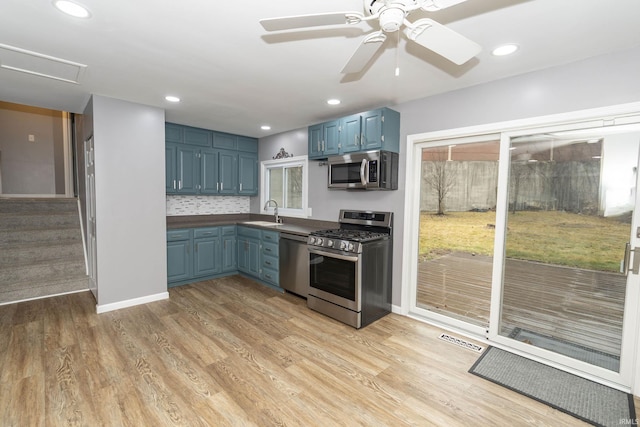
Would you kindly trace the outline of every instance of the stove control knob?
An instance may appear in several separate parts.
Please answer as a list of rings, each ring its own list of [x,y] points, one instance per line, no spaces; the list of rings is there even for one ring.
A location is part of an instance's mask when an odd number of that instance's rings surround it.
[[[316,243],[318,246],[322,246],[324,242],[322,238],[318,238],[316,239]]]
[[[348,242],[344,241],[341,241],[339,247],[340,250],[344,250],[343,251],[348,249]]]
[[[334,246],[334,241],[332,240],[328,240],[327,242],[327,246],[331,248],[332,247]]]
[[[309,242],[309,244],[314,245],[316,240],[315,237],[310,237],[309,240],[308,244]]]
[[[355,248],[355,245],[351,242],[349,242],[348,247],[348,251],[349,251],[353,252]]]

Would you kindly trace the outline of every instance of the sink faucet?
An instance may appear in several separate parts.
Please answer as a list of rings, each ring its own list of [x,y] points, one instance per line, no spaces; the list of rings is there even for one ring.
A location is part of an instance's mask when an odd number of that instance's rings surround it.
[[[279,217],[278,212],[278,205],[276,201],[272,199],[269,199],[265,204],[263,209],[266,211],[270,204],[272,203],[275,205],[274,210],[275,222],[278,223],[282,223],[282,219]]]

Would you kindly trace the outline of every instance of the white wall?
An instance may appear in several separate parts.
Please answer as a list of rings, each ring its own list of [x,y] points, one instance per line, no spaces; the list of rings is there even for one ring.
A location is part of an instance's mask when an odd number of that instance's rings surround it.
[[[92,115],[95,155],[97,248],[98,312],[165,297],[167,289],[166,262],[166,204],[164,182],[165,151],[164,146],[164,110],[105,97],[93,95],[92,100]]]
[[[320,167],[314,161],[310,162],[310,178],[309,201],[315,219],[335,221],[341,208],[371,209],[394,212],[394,243],[393,304],[399,306],[401,302],[401,287],[404,283],[402,275],[402,241],[403,237],[405,184],[402,180],[406,163],[406,141],[408,135],[447,129],[527,118],[638,101],[640,95],[640,48],[605,55],[566,65],[534,72],[464,89],[389,107],[401,112],[400,147],[400,181],[398,191],[382,192],[378,191],[364,192],[328,191],[325,167]],[[307,130],[304,128],[260,139],[259,160],[270,159],[280,147],[297,155],[307,154]],[[252,200],[251,208],[254,213],[259,211],[258,201]]]

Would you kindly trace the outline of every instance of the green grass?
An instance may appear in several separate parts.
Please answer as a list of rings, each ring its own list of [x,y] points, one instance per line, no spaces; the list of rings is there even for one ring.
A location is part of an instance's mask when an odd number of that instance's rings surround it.
[[[630,234],[630,225],[613,219],[555,211],[523,211],[508,215],[506,257],[602,271],[619,271],[621,261],[624,255],[624,248]],[[495,228],[495,212],[450,212],[443,216],[427,213],[421,213],[419,250],[422,257],[433,258],[440,254],[458,251],[493,256]]]

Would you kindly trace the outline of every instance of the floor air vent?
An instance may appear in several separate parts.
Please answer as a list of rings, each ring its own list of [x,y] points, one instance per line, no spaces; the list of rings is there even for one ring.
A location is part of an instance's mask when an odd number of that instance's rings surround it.
[[[472,351],[480,353],[484,350],[484,347],[477,345],[459,338],[443,333],[438,337],[441,339],[448,342]]]

